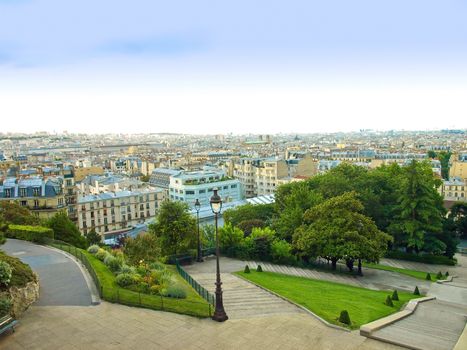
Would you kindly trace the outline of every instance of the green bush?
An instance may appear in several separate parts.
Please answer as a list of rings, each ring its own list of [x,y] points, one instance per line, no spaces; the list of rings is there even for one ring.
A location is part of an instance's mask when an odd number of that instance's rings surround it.
[[[420,255],[399,251],[389,251],[384,255],[388,258],[405,260],[430,264],[435,264],[455,266],[457,263],[457,259],[452,259],[446,256],[440,255],[434,255],[426,254]]]
[[[0,317],[2,317],[8,315],[10,311],[11,307],[11,301],[9,298],[5,297],[0,297]]]
[[[263,272],[261,265],[258,265],[256,271],[259,272]]]
[[[281,264],[293,265],[296,261],[295,256],[291,253],[292,249],[292,245],[287,242],[288,241],[282,240],[276,240],[271,245],[271,250],[272,260],[274,263]]]
[[[136,269],[134,267],[123,264],[122,266],[121,264],[120,271],[118,271],[122,274],[134,274],[136,273]]]
[[[100,248],[96,254],[95,253],[96,258],[102,261],[106,260],[104,259],[110,254],[107,251],[101,248]]]
[[[449,277],[449,273],[450,272],[446,271],[445,276],[446,278]]]
[[[120,270],[121,266],[121,264],[119,260],[112,255],[110,254],[109,254],[105,257],[104,262],[104,264],[114,273]]]
[[[1,285],[5,286],[9,285],[11,280],[12,274],[12,269],[10,265],[6,262],[4,261],[0,261],[0,287]]]
[[[342,310],[339,317],[339,322],[344,323],[342,324],[350,325],[351,323],[349,315],[347,310]]]
[[[162,270],[160,271],[166,270],[166,269],[165,265],[159,262],[154,262],[150,264],[149,265],[150,269],[155,270]]]
[[[121,287],[126,287],[131,285],[135,283],[135,276],[130,274],[124,273],[117,275],[115,280],[117,284]]]
[[[187,294],[185,288],[178,284],[173,284],[175,285],[170,286],[164,290],[163,294],[162,295],[166,297],[177,298],[182,299],[186,298]]]
[[[394,290],[393,294],[392,295],[392,300],[397,301],[399,301],[398,293],[397,290]]]
[[[436,276],[437,279],[442,279],[443,277],[443,275],[441,271],[439,271]]]
[[[394,306],[393,302],[391,298],[392,297],[388,295],[385,302],[386,305],[392,307]]]
[[[418,286],[416,286],[413,293],[415,295],[420,295],[420,290],[419,292]]]
[[[5,236],[3,232],[0,232],[0,245],[3,245],[6,241],[6,240]]]
[[[0,260],[8,263],[12,269],[12,274],[9,286],[24,287],[28,282],[37,281],[37,277],[36,276],[28,265],[23,263],[17,258],[9,256],[4,253],[0,250]]]
[[[424,279],[431,281],[431,277],[430,273],[427,273],[426,278]]]
[[[100,247],[97,245],[92,245],[86,250],[90,253],[94,255],[95,254],[99,251]]]
[[[9,225],[6,233],[8,238],[12,238],[29,241],[37,243],[46,243],[47,239],[54,239],[54,233],[52,229],[45,227],[39,226],[17,225]]]
[[[244,271],[244,273],[250,273],[250,269],[248,265],[246,265]]]

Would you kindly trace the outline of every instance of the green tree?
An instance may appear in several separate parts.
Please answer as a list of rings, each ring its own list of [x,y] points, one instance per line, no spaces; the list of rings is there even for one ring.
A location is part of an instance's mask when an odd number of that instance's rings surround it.
[[[243,231],[236,227],[231,224],[232,223],[226,222],[224,226],[219,229],[219,239],[221,248],[226,251],[227,255],[231,256],[235,256],[242,242],[244,235]]]
[[[291,243],[294,231],[303,224],[303,215],[305,211],[321,202],[323,200],[321,195],[310,188],[308,182],[296,182],[279,186],[275,195],[275,209],[276,215],[272,225],[273,229],[277,232],[279,237]]]
[[[132,265],[138,265],[140,261],[145,261],[143,262],[149,263],[157,261],[161,256],[161,248],[158,239],[152,234],[148,233],[144,233],[139,235],[134,238],[129,238],[125,239],[125,243],[123,247],[123,251],[128,261]]]
[[[224,222],[233,224],[234,226],[238,226],[242,222],[248,220],[260,220],[267,224],[271,220],[274,212],[274,206],[271,204],[260,204],[258,205],[247,204],[240,206],[226,210],[223,214]]]
[[[38,217],[33,215],[30,210],[26,208],[21,206],[14,202],[0,201],[0,223],[8,224],[23,225],[40,225],[41,221]]]
[[[379,231],[373,220],[363,214],[364,207],[353,191],[329,199],[305,212],[304,223],[294,234],[293,241],[294,247],[307,257],[316,257],[320,256],[331,261],[334,270],[338,260],[343,259],[349,260],[362,259],[370,261],[377,261],[384,254],[391,239],[389,235]]]
[[[393,210],[394,218],[388,229],[393,235],[397,246],[406,246],[409,250],[421,251],[427,242],[429,247],[442,246],[442,242],[436,236],[442,232],[442,219],[444,215],[444,210],[442,204],[442,199],[436,190],[440,185],[440,180],[435,179],[432,172],[431,165],[427,162],[418,162],[414,160],[408,166],[403,169],[404,173],[398,193],[399,197],[399,203]]]
[[[454,229],[459,237],[467,239],[467,204],[459,202],[452,206],[448,216],[449,221],[452,223]]]
[[[155,223],[149,226],[149,231],[155,235],[159,239],[162,252],[164,256],[174,255],[187,252],[190,249],[196,247],[197,237],[196,219],[190,215],[188,206],[186,203],[180,202],[164,201],[157,216]]]
[[[54,215],[54,216],[47,220],[46,226],[50,228],[54,231],[54,235],[55,239],[63,241],[80,248],[86,248],[86,239],[81,234],[76,225],[71,221],[66,212],[67,211],[62,210]]]
[[[102,244],[102,238],[100,234],[96,233],[95,229],[93,228],[86,234],[85,235],[85,236],[87,243],[88,246]]]

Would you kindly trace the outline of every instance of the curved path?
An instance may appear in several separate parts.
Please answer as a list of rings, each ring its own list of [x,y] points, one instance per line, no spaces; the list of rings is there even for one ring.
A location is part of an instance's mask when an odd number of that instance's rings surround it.
[[[1,249],[10,255],[18,258],[30,266],[38,274],[40,283],[40,295],[39,300],[34,304],[40,306],[56,306],[60,305],[79,306],[87,306],[92,305],[92,301],[91,294],[85,279],[79,267],[76,262],[64,254],[53,249],[24,241],[8,239]]]

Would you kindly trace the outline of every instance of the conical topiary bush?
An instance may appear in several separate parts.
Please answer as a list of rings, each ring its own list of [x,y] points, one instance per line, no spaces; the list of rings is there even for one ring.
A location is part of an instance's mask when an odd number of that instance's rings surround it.
[[[259,272],[263,272],[261,265],[258,265],[256,271]]]
[[[439,271],[436,276],[437,279],[442,279],[443,277],[443,275],[441,271]]]
[[[449,273],[450,272],[446,271],[445,276],[446,278],[449,277]]]
[[[431,281],[431,277],[430,273],[427,273],[426,277],[426,281],[427,280]]]
[[[386,305],[392,307],[394,306],[393,302],[391,298],[392,297],[388,295],[385,302]]]
[[[418,287],[419,286],[416,286],[413,293],[415,295],[420,295],[420,293]]]
[[[394,290],[394,291],[391,298],[393,299],[391,300],[398,301],[399,301],[398,293],[397,290]]]
[[[250,269],[248,265],[246,265],[244,271],[244,273],[250,273]]]
[[[351,323],[349,315],[347,310],[342,310],[339,317],[339,322],[344,323],[342,324],[350,325]]]

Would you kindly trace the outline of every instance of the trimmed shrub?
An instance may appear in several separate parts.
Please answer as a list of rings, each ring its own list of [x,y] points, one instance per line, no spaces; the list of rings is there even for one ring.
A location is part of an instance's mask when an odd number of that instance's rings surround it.
[[[263,272],[261,265],[258,265],[256,271],[259,272]]]
[[[104,260],[104,264],[113,272],[116,272],[120,270],[121,266],[121,264],[119,260],[110,254],[108,254]]]
[[[124,273],[117,275],[115,282],[121,287],[126,287],[131,285],[135,283],[135,279],[133,275]]]
[[[134,274],[136,273],[136,269],[125,264],[122,264],[120,268],[120,273],[123,274]]]
[[[10,284],[11,279],[12,275],[12,269],[10,265],[6,262],[4,261],[0,261],[0,286],[2,285],[6,286]]]
[[[164,296],[174,298],[178,298],[182,299],[186,298],[186,291],[182,286],[178,284],[175,284],[171,286],[164,290],[164,294],[161,294]]]
[[[392,295],[392,300],[397,301],[399,301],[398,293],[397,290],[394,290],[393,294]]]
[[[96,258],[102,261],[104,261],[104,260],[109,254],[108,252],[101,248],[100,248],[96,254],[95,255]]]
[[[94,255],[95,254],[99,251],[100,247],[97,245],[92,245],[86,250],[90,253]]]
[[[9,225],[6,233],[8,238],[12,238],[40,243],[45,243],[47,239],[54,239],[54,233],[52,229],[45,227],[40,226],[18,225]]]
[[[442,279],[443,277],[443,275],[441,271],[439,271],[436,276],[437,279]]]
[[[161,290],[162,290],[162,286],[160,285],[152,285],[150,288],[150,293],[153,294],[160,294]]]
[[[393,301],[392,302],[391,296],[388,295],[385,302],[385,305],[392,307],[394,306]]]
[[[398,259],[411,261],[424,263],[431,264],[435,264],[455,266],[457,263],[457,259],[452,259],[446,256],[442,255],[433,255],[429,254],[419,255],[396,250],[395,251],[391,250],[391,251],[386,252],[385,257],[394,259]]]
[[[419,292],[418,286],[416,286],[413,293],[415,295],[420,295],[420,290]]]
[[[250,269],[248,265],[246,265],[244,271],[244,273],[250,273]]]
[[[430,273],[427,273],[426,277],[426,281],[427,280],[431,281],[431,277]]]
[[[351,323],[349,315],[347,310],[342,310],[339,317],[339,322],[344,323],[342,324],[350,325]]]
[[[446,278],[449,277],[449,273],[450,272],[446,271],[445,276]]]
[[[11,301],[9,298],[5,297],[0,297],[0,317],[2,317],[8,315],[10,311],[11,307]]]

